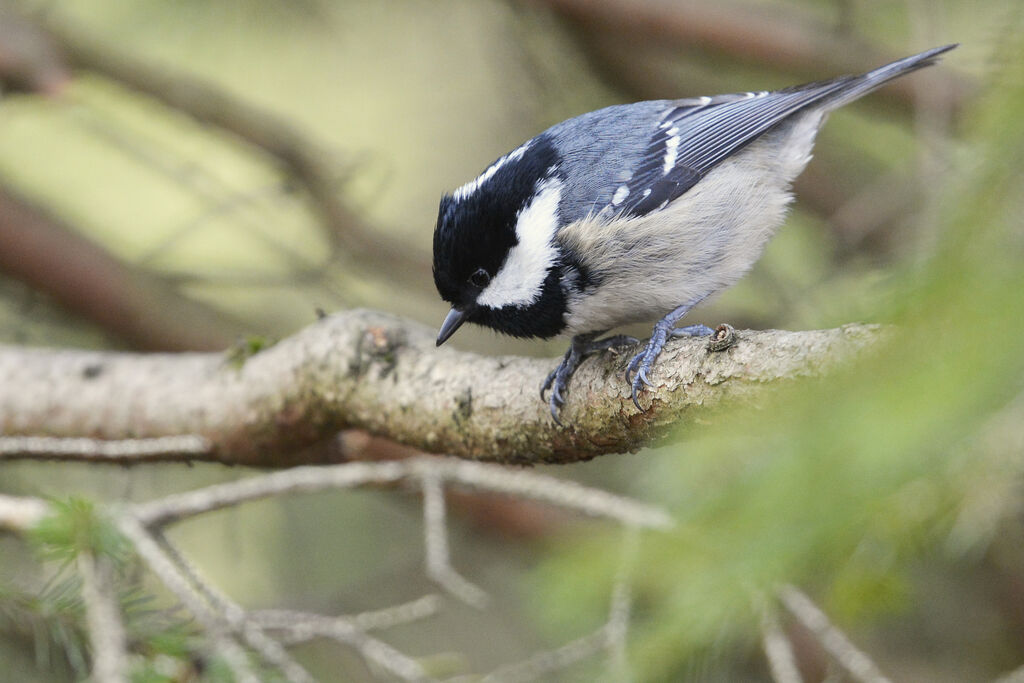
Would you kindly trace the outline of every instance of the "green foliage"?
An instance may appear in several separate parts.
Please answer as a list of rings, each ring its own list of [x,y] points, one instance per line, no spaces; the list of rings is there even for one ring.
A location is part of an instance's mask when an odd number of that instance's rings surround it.
[[[46,559],[71,560],[83,551],[107,557],[122,563],[127,556],[129,545],[109,520],[100,515],[92,502],[78,498],[72,498],[66,501],[52,501],[51,506],[53,512],[39,523],[31,532],[31,537]]]
[[[930,258],[921,266],[907,267],[900,307],[875,313],[897,324],[890,337],[872,355],[824,379],[800,382],[769,395],[757,409],[733,409],[695,438],[654,459],[648,492],[673,510],[680,524],[673,532],[645,539],[636,579],[640,613],[633,637],[634,662],[645,680],[671,680],[723,646],[743,649],[755,641],[757,597],[788,581],[814,588],[833,615],[844,622],[906,607],[916,598],[910,569],[923,558],[949,562],[947,541],[967,498],[988,468],[1005,468],[1005,461],[976,446],[997,415],[1020,390],[1024,368],[1024,271],[1021,267],[1024,134],[1018,119],[1024,103],[1024,42],[1017,37],[1000,58],[1001,68],[971,113],[967,142],[938,198],[939,237]],[[546,614],[558,624],[572,614],[602,614],[616,563],[606,549],[618,540],[603,536],[576,545],[551,562],[543,574],[550,586]],[[586,590],[565,590],[565,576],[589,577]],[[971,476],[964,476],[965,449],[970,455]]]
[[[66,565],[63,570],[58,571],[38,590],[24,591],[11,586],[0,585],[0,631],[29,641],[33,651],[36,668],[41,671],[50,671],[66,667],[80,679],[88,674],[86,637],[82,627],[83,608],[80,596],[81,581],[77,575],[66,570]]]
[[[58,564],[51,576],[40,588],[27,590],[0,586],[0,631],[31,639],[37,670],[48,671],[60,666],[66,667],[78,678],[85,678],[89,671],[88,647],[84,624],[85,607],[81,595],[81,579],[75,570],[75,557],[84,552],[112,560],[118,572],[116,579],[119,607],[133,652],[139,654],[132,680],[148,682],[178,680],[178,672],[196,669],[196,663],[204,660],[207,643],[197,636],[191,620],[177,615],[175,611],[154,606],[156,599],[151,589],[141,583],[142,574],[131,560],[130,546],[110,521],[88,500],[73,498],[66,501],[51,501],[53,512],[31,531],[30,537],[44,565]],[[232,679],[223,666],[213,663],[205,667],[201,681],[226,681]]]

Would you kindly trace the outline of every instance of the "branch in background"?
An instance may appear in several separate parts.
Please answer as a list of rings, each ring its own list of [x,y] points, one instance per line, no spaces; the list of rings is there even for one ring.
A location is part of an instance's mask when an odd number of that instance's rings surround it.
[[[0,530],[23,532],[32,528],[51,512],[49,504],[38,498],[10,496],[0,493]]]
[[[59,94],[72,78],[59,50],[49,35],[3,0],[0,4],[0,94],[7,92],[21,92],[36,93],[51,96]]]
[[[394,606],[347,616],[331,617],[299,611],[278,609],[269,609],[256,611],[249,613],[252,619],[267,629],[284,631],[289,634],[285,642],[289,645],[299,644],[321,637],[337,638],[340,631],[354,629],[365,632],[386,629],[411,623],[434,616],[441,610],[442,598],[434,594],[428,594],[414,600]]]
[[[422,665],[413,658],[382,641],[369,636],[349,619],[283,610],[265,610],[248,614],[252,621],[269,630],[277,631],[282,642],[290,646],[320,638],[328,638],[355,649],[366,661],[404,681],[420,681],[428,678]],[[417,618],[432,616],[436,610]]]
[[[300,468],[248,478],[142,503],[110,505],[103,509],[146,565],[193,617],[212,645],[208,654],[224,657],[238,681],[258,681],[248,664],[247,649],[257,653],[268,667],[280,672],[286,680],[301,683],[313,679],[292,657],[285,647],[323,636],[352,647],[366,662],[403,681],[435,681],[416,659],[368,634],[368,630],[384,628],[432,617],[441,605],[435,596],[349,617],[334,617],[289,610],[247,611],[213,584],[164,535],[164,526],[205,513],[272,496],[371,485],[381,481],[401,482],[422,489],[426,503],[423,514],[438,516],[431,506],[443,509],[447,485],[469,486],[494,493],[530,498],[581,513],[612,520],[625,527],[622,567],[614,582],[607,623],[590,635],[490,673],[483,680],[530,682],[607,649],[625,672],[625,642],[631,611],[629,568],[635,563],[639,529],[667,529],[673,521],[664,510],[630,499],[536,473],[450,459],[424,457],[397,462],[355,463],[317,468]],[[124,670],[124,642],[119,606],[107,598],[102,605],[91,553],[84,551],[76,567],[85,580],[84,594],[93,649],[93,669],[99,680],[116,680]],[[51,505],[39,499],[21,499],[0,495],[0,525],[25,533],[51,511]],[[427,544],[427,573],[445,588],[452,576],[439,579],[435,569],[440,566],[457,578],[446,543]],[[30,505],[44,511],[31,519],[10,511]],[[452,594],[478,604],[481,593],[471,596],[460,589]],[[98,609],[115,612],[98,620]],[[443,525],[443,518],[426,523]]]
[[[521,540],[531,540],[544,537],[559,528],[563,528],[569,517],[564,510],[525,499],[497,496],[486,493],[453,490],[446,493],[446,501],[452,512],[460,515],[462,521],[487,532]],[[312,447],[319,450],[323,455],[311,458],[306,462],[336,462],[400,460],[423,455],[420,451],[381,437],[375,437],[358,430],[348,430],[334,438]],[[322,452],[325,446],[329,452]]]
[[[223,349],[237,338],[243,328],[224,314],[198,302],[186,298],[144,271],[122,263],[103,249],[73,231],[58,219],[10,189],[0,186],[0,272],[49,295],[70,311],[92,321],[131,346],[146,350],[164,350]]]
[[[86,438],[66,438],[22,436],[0,436],[0,460],[6,456],[19,455],[36,459],[51,459],[55,460],[92,458],[101,462],[115,461],[141,463],[147,460],[168,461],[189,461],[210,451],[210,445],[200,437],[189,435],[111,441]]]
[[[210,606],[202,594],[191,584],[171,558],[167,556],[155,538],[134,518],[123,513],[116,518],[119,530],[131,544],[134,550],[168,591],[174,595],[202,628],[211,641],[211,655],[216,654],[223,658],[228,665],[235,679],[244,683],[258,683],[259,679],[251,670],[246,653],[229,631],[226,615],[219,614]]]
[[[802,17],[786,16],[776,7],[770,8],[725,3],[681,2],[673,0],[519,0],[526,4],[546,6],[559,16],[588,31],[617,35],[625,46],[645,45],[653,42],[725,55],[739,60],[786,70],[812,78],[821,77],[822,71],[836,74],[861,71],[899,57],[838,32],[827,26],[811,24]],[[961,103],[972,89],[966,82],[947,73],[933,73],[923,76],[954,102]],[[906,82],[896,82],[879,93],[879,97],[907,106],[913,102],[917,86]]]
[[[112,581],[112,569],[108,558],[95,557],[91,552],[83,552],[78,555],[77,570],[82,579],[81,589],[93,657],[92,679],[104,683],[121,683],[127,680],[126,638],[121,616],[117,593]]]
[[[203,577],[195,565],[189,562],[159,529],[149,529],[148,533],[168,560],[176,567],[182,577],[205,599],[209,606],[228,628],[240,637],[242,641],[258,654],[265,663],[281,672],[289,683],[314,683],[312,676],[300,665],[296,662],[281,644],[266,634],[261,626],[250,619],[244,609]]]
[[[432,476],[445,483],[538,501],[576,511],[595,517],[611,519],[622,524],[663,530],[671,526],[671,518],[660,509],[593,488],[524,470],[508,470],[492,464],[467,462],[453,458],[441,459],[425,456],[414,459],[380,463],[350,463],[332,466],[295,468],[267,475],[214,485],[134,506],[133,515],[146,526],[156,528],[199,515],[256,500],[289,494],[372,486],[377,484],[403,482],[423,488],[423,478]]]
[[[891,683],[890,679],[885,676],[871,659],[848,639],[845,634],[832,624],[825,613],[801,590],[791,585],[781,587],[778,595],[780,602],[796,619],[814,635],[825,650],[854,680],[860,683]]]
[[[324,318],[301,332],[237,364],[221,354],[154,355],[0,347],[0,434],[117,439],[193,435],[206,439],[211,449],[198,459],[259,466],[287,466],[299,463],[300,448],[327,438],[346,428],[359,428],[429,452],[521,464],[570,462],[639,449],[668,435],[680,420],[709,415],[709,409],[726,399],[749,399],[762,394],[769,383],[820,374],[878,339],[877,327],[853,325],[831,330],[799,332],[740,332],[733,347],[713,353],[705,340],[676,340],[666,348],[653,375],[657,386],[644,395],[650,409],[641,413],[632,404],[622,374],[625,357],[608,353],[586,361],[574,377],[562,416],[569,428],[556,427],[536,389],[555,361],[514,357],[486,357],[435,346],[433,330],[373,311],[352,311]]]
[[[170,108],[181,112],[200,122],[229,133],[276,159],[305,187],[335,250],[343,250],[352,262],[388,263],[390,275],[426,274],[428,263],[420,252],[397,240],[391,239],[366,225],[346,206],[339,193],[340,169],[336,161],[323,152],[323,146],[309,139],[286,119],[230,95],[225,89],[192,76],[149,63],[137,56],[122,55],[112,50],[101,40],[50,21],[45,26],[72,67],[96,73],[136,92],[153,98]]]
[[[481,588],[466,579],[452,566],[448,538],[448,530],[444,489],[444,482],[439,471],[427,467],[420,473],[419,482],[423,498],[424,539],[426,572],[428,577],[450,594],[469,605],[482,609],[489,604],[489,596]]]
[[[772,678],[775,683],[803,683],[792,644],[779,623],[778,616],[773,609],[765,608],[762,612],[760,625],[762,644]]]

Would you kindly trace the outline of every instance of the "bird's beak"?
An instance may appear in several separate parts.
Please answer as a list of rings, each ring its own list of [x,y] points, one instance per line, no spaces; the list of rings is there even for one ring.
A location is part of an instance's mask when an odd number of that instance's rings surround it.
[[[461,311],[453,307],[447,315],[440,328],[437,339],[436,345],[439,346],[452,336],[465,321],[468,314],[466,310]]]

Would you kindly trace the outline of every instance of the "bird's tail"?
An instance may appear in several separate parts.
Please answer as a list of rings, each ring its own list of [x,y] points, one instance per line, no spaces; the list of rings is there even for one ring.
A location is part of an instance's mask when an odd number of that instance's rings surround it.
[[[911,72],[937,63],[939,56],[957,47],[959,43],[954,43],[925,51],[890,63],[858,76],[846,77],[844,87],[839,88],[832,97],[827,98],[825,107],[829,110],[835,109],[863,96],[892,80]]]

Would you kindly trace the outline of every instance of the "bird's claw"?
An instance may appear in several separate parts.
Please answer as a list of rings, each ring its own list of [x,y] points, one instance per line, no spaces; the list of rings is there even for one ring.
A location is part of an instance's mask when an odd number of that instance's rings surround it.
[[[574,352],[571,346],[560,363],[546,378],[541,386],[540,393],[541,399],[547,401],[553,419],[559,426],[563,426],[558,416],[559,409],[565,403],[563,392],[567,386],[569,380],[582,359],[582,355]],[[549,398],[545,399],[545,394],[550,389],[551,393]]]
[[[564,398],[562,397],[561,390],[562,387],[557,384],[552,388],[552,401],[560,406],[564,404]]]
[[[558,367],[549,374],[541,385],[540,390],[540,397],[542,401],[546,401],[545,394],[552,385],[556,377],[558,371]],[[559,368],[562,367],[560,363]]]
[[[547,402],[554,421],[560,426],[564,426],[558,415],[560,409],[566,402],[565,398],[569,381],[578,367],[586,357],[596,352],[632,344],[639,343],[635,338],[619,335],[595,341],[596,334],[575,336],[569,349],[563,357],[558,367],[547,376],[540,389],[541,399]],[[549,399],[545,399],[545,394],[550,388],[551,392]]]
[[[554,373],[555,377],[552,383],[550,399],[548,401],[549,405],[549,409],[553,419],[560,427],[564,426],[559,417],[559,409],[566,403],[561,392],[566,386],[575,368],[575,367],[564,361],[559,366]]]
[[[676,337],[684,337],[707,336],[713,333],[712,329],[703,325],[694,325],[681,328],[671,328],[664,321],[655,326],[653,333],[644,350],[634,356],[627,367],[626,373],[626,381],[631,385],[631,397],[634,404],[642,413],[645,409],[639,404],[638,395],[645,385],[650,388],[655,388],[649,377],[649,371],[662,351],[669,336]]]
[[[638,395],[645,385],[653,389],[654,385],[649,378],[648,372],[660,353],[665,343],[665,334],[660,334],[656,332],[644,350],[634,356],[627,368],[626,375],[627,382],[631,385],[631,398],[638,410],[645,411],[639,402]]]

